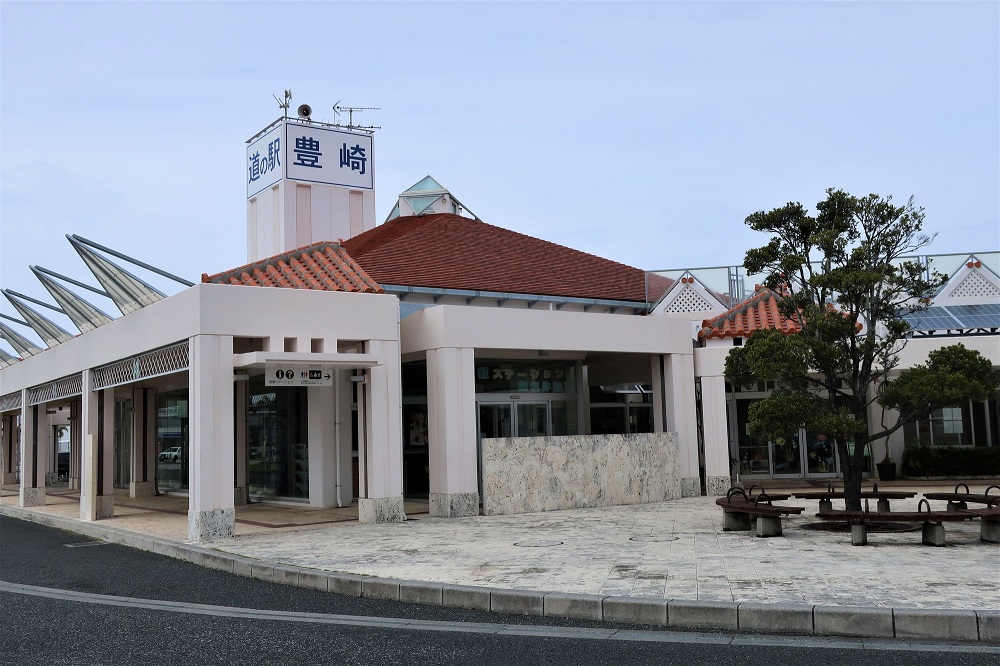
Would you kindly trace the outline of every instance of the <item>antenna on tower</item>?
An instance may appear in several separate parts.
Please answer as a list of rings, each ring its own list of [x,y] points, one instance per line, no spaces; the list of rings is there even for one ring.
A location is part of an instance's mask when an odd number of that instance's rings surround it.
[[[288,110],[290,106],[290,101],[292,98],[292,92],[289,90],[284,90],[284,101],[278,99],[277,95],[271,95],[278,103],[279,108],[283,110],[283,115],[286,119],[288,116]]]
[[[341,106],[339,100],[333,107],[335,122],[334,124],[351,130],[356,129],[364,131],[368,131],[382,128],[379,126],[369,125],[365,126],[361,125],[354,125],[353,120],[353,113],[368,110],[380,110],[380,107],[353,107]],[[347,112],[349,117],[348,122],[346,126],[340,124],[339,119],[341,113]]]

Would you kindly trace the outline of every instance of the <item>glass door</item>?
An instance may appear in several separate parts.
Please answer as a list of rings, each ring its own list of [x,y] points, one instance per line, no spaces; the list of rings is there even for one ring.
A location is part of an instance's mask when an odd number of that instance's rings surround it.
[[[531,437],[546,436],[549,432],[547,403],[518,403],[516,409],[516,437]]]

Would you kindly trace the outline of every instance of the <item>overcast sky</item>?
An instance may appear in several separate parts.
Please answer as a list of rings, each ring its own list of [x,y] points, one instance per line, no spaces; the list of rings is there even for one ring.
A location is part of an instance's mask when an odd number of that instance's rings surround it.
[[[51,301],[27,268],[32,263],[96,284],[63,236],[72,232],[193,280],[246,262],[245,140],[281,114],[272,96],[291,88],[294,104],[309,103],[318,120],[333,120],[332,104],[382,108],[355,117],[378,126],[374,152],[378,220],[384,220],[399,193],[429,173],[486,222],[647,269],[740,264],[747,249],[766,242],[743,223],[748,214],[796,200],[813,207],[828,187],[915,199],[927,211],[926,230],[939,233],[931,253],[1000,250],[1000,6],[997,2],[405,3],[12,2],[0,1],[2,174],[0,213],[0,286]],[[3,298],[0,313],[16,314]]]

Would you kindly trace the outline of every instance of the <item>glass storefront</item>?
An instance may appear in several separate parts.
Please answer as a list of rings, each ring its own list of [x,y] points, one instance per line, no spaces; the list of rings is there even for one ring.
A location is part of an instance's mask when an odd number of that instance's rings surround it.
[[[904,441],[907,446],[918,445],[941,446],[964,446],[983,447],[1000,445],[1000,433],[997,428],[1000,421],[1000,410],[997,398],[982,402],[968,402],[938,409],[933,412],[926,418],[904,426]]]
[[[156,411],[156,451],[157,455],[156,470],[157,488],[161,491],[186,491],[188,487],[188,455],[189,451],[188,430],[188,392],[186,388],[181,390],[158,393]]]
[[[307,399],[306,388],[265,386],[263,375],[250,378],[247,437],[249,494],[259,498],[308,499],[309,493]]]
[[[624,385],[610,387],[596,386],[590,387],[590,434],[616,434],[649,433],[653,432],[653,415],[650,397],[652,393],[651,387],[640,385]]]

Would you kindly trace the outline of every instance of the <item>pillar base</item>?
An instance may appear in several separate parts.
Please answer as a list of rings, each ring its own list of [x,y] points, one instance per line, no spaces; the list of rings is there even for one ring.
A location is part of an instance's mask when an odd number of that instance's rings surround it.
[[[250,503],[249,493],[247,487],[236,487],[234,490],[234,504],[237,506],[242,506]]]
[[[88,506],[86,497],[81,494],[80,509],[80,519],[86,521],[92,521],[114,517],[114,495],[97,496],[93,502],[93,507]]]
[[[148,482],[130,482],[129,491],[129,497],[134,498],[149,497],[154,496],[155,492],[154,483],[150,481]]]
[[[358,503],[359,523],[374,523],[401,522],[406,520],[402,497],[386,497],[384,498],[359,498]]]
[[[456,517],[479,516],[479,493],[454,493],[450,494],[440,493],[429,493],[429,515],[433,517],[451,518]]]
[[[730,476],[708,476],[706,479],[706,491],[708,496],[725,496],[732,485]]]
[[[696,477],[685,477],[681,479],[681,497],[694,497],[701,496],[701,487],[700,478]]]
[[[946,545],[944,524],[939,524],[924,522],[922,529],[922,543],[926,545],[942,547]]]
[[[235,508],[227,508],[204,511],[188,510],[188,539],[193,542],[212,541],[235,537]]]
[[[44,488],[28,488],[21,486],[20,490],[18,507],[23,507],[44,506],[46,503],[46,494]]]
[[[981,533],[980,537],[981,541],[993,543],[1000,543],[1000,521],[988,520],[985,518],[981,518]]]
[[[0,484],[5,485],[12,485],[17,483],[16,476],[14,472],[6,472],[0,475]]]
[[[68,488],[72,490],[81,490],[81,481],[79,477],[69,477],[68,482]]]
[[[45,482],[46,486],[56,484],[59,480],[59,476],[57,472],[45,472]]]

